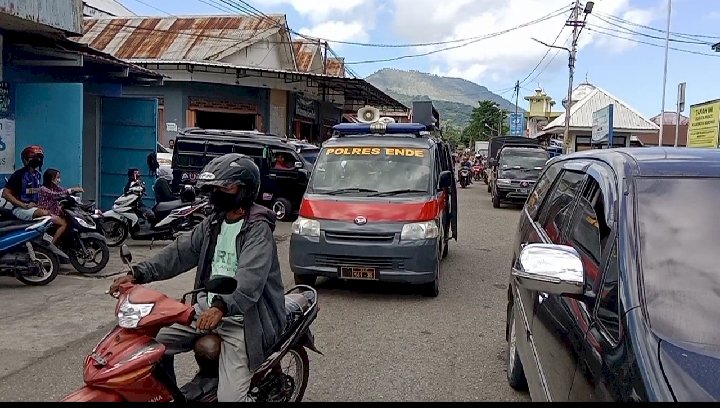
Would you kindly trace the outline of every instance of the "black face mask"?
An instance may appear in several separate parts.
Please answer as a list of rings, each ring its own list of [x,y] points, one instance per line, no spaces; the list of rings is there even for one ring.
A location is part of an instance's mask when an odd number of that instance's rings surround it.
[[[219,191],[211,191],[209,201],[217,210],[224,212],[235,210],[240,208],[239,199],[235,194],[227,193]]]
[[[41,159],[33,158],[28,161],[28,165],[32,168],[36,168],[35,169],[42,167],[43,163],[43,160]]]

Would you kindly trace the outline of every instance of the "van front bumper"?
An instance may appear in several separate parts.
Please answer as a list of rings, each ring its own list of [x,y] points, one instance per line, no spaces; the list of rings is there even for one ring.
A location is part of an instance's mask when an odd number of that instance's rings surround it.
[[[331,278],[340,278],[340,267],[376,268],[377,273],[376,277],[378,281],[418,284],[430,283],[435,279],[436,269],[439,262],[438,239],[411,241],[400,241],[396,237],[392,243],[382,244],[374,244],[349,240],[345,242],[326,239],[324,231],[320,237],[308,237],[292,234],[290,241],[290,265],[292,272],[296,275],[306,275],[323,276]]]

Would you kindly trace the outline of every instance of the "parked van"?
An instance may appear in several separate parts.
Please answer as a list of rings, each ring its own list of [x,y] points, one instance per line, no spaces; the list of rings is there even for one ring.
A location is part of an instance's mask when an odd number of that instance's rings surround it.
[[[290,265],[298,284],[314,285],[319,276],[342,279],[399,282],[421,285],[425,295],[434,297],[439,294],[440,261],[448,254],[448,243],[452,238],[457,239],[457,192],[450,147],[445,141],[432,137],[423,124],[413,123],[406,124],[378,122],[336,125],[334,137],[325,142],[319,154],[299,212],[299,217],[293,224],[290,245]]]

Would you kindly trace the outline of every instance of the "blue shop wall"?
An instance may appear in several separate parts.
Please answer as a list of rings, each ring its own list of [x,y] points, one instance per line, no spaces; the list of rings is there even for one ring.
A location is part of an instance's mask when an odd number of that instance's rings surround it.
[[[45,151],[45,163],[42,169],[55,168],[61,171],[64,185],[69,187],[82,185],[83,139],[83,83],[21,83],[15,85],[15,100],[14,104],[16,133],[15,131],[16,169],[23,167],[20,155],[25,146],[36,144],[43,147]]]

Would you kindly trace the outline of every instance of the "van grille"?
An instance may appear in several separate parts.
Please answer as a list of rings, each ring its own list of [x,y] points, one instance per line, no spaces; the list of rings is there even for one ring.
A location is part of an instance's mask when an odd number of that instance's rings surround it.
[[[325,237],[330,240],[351,241],[374,242],[392,242],[395,237],[395,233],[379,233],[357,232],[347,232],[325,231]]]
[[[316,254],[315,257],[315,262],[317,266],[328,267],[353,266],[360,267],[372,267],[380,269],[401,270],[405,268],[405,264],[404,259],[388,257],[372,257],[354,256],[338,255]]]

